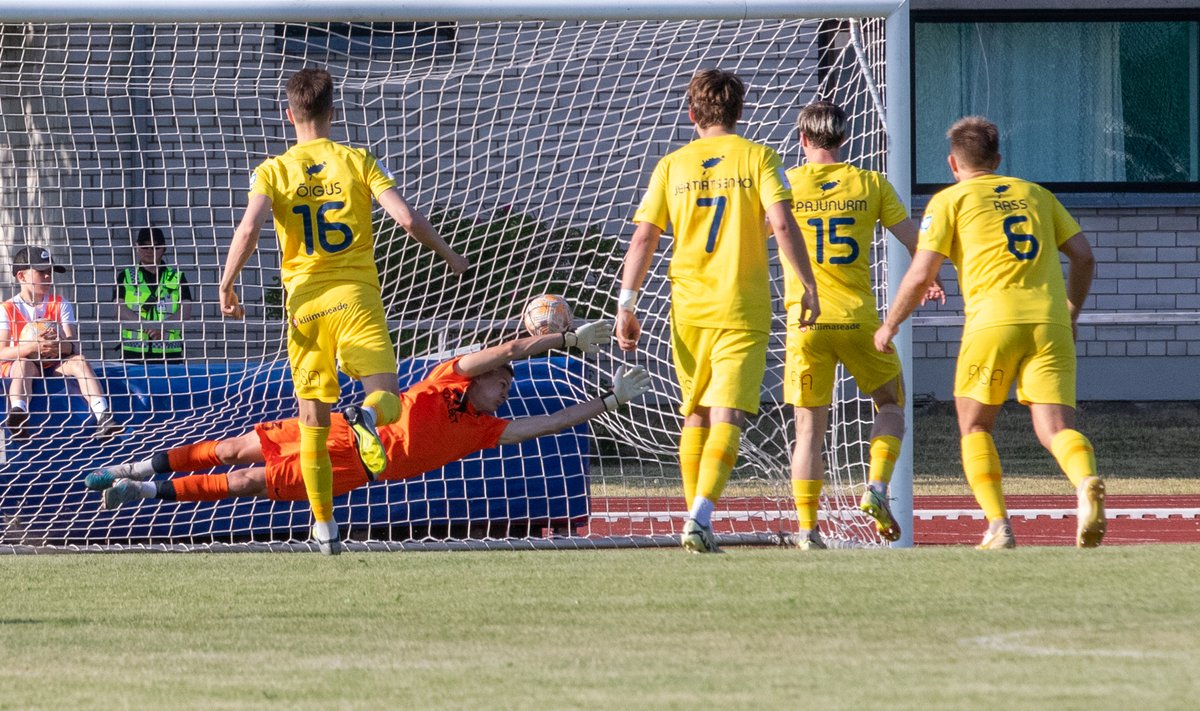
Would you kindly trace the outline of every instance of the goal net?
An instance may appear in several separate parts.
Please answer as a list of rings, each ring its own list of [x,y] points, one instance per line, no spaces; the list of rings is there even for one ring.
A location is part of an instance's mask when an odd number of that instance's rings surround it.
[[[295,416],[284,347],[285,323],[277,245],[269,223],[238,287],[249,314],[242,322],[221,319],[216,285],[255,165],[291,145],[283,85],[293,72],[308,65],[328,68],[337,81],[334,139],[370,148],[398,178],[400,190],[474,266],[460,278],[377,214],[377,258],[404,385],[452,354],[518,336],[522,304],[539,293],[561,293],[573,303],[576,322],[613,317],[621,262],[633,228],[629,221],[657,159],[693,138],[683,97],[695,70],[714,66],[738,72],[750,89],[740,132],[779,151],[789,167],[802,161],[794,121],[804,103],[826,97],[847,107],[853,128],[846,159],[865,168],[885,169],[883,19],[797,19],[789,20],[293,23],[8,24],[0,26],[0,259],[8,265],[21,244],[43,245],[66,270],[55,289],[75,304],[82,349],[98,375],[124,433],[107,441],[93,439],[87,405],[73,380],[53,377],[34,383],[28,440],[3,437],[0,494],[5,545],[142,545],[304,540],[309,524],[308,504],[255,501],[172,504],[153,500],[107,512],[81,482],[86,472],[189,442],[235,436],[260,421]],[[681,421],[668,344],[668,234],[644,287],[642,350],[630,357],[613,348],[593,357],[557,352],[518,369],[518,391],[502,415],[536,414],[592,397],[621,364],[642,363],[653,376],[653,392],[642,401],[559,436],[479,454],[418,479],[373,485],[335,503],[355,539],[374,541],[528,541],[554,534],[571,544],[664,543],[681,529],[685,513],[675,456]],[[783,351],[782,270],[773,257],[777,309],[760,414],[748,424],[733,478],[715,514],[714,531],[726,541],[772,541],[796,529],[788,473],[794,426],[780,395]],[[136,264],[136,233],[149,225],[167,235],[165,262],[183,272],[195,301],[184,328],[185,361],[166,365],[121,359],[116,283],[118,272]],[[855,504],[865,485],[871,406],[846,379],[840,379],[828,437],[828,479],[820,510],[825,537],[869,546],[880,541]],[[880,237],[871,251],[881,306],[887,282],[886,251]],[[362,397],[347,383],[341,407]]]

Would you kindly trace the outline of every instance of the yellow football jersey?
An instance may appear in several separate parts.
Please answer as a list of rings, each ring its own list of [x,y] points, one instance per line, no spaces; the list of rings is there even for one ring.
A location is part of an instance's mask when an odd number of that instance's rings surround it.
[[[265,161],[254,170],[250,192],[271,198],[276,233],[282,250],[281,267],[282,283],[289,294],[323,284],[358,282],[380,287],[375,263],[372,224],[373,197],[396,185],[394,178],[368,150],[346,147],[325,137],[296,145],[280,156]]]
[[[666,231],[671,224],[675,240],[668,274],[672,284],[672,309],[675,322],[707,327],[769,331],[771,312],[767,244],[766,208],[792,198],[780,157],[774,150],[733,134],[698,139],[662,158],[654,170],[647,191],[632,221],[649,222]]]
[[[1047,323],[1071,325],[1058,246],[1082,230],[1053,194],[1035,183],[999,175],[985,175],[961,182],[939,192],[930,200],[921,223],[918,248],[935,251],[950,258],[957,268],[965,306],[965,332],[997,325],[1024,323]]]
[[[793,213],[804,237],[817,285],[821,308],[820,323],[873,323],[879,321],[872,289],[870,257],[876,222],[890,227],[908,218],[907,212],[890,183],[878,172],[860,169],[847,163],[821,164],[808,163],[787,172],[793,195]],[[798,304],[805,290],[790,265],[785,270],[785,302],[788,307]]]

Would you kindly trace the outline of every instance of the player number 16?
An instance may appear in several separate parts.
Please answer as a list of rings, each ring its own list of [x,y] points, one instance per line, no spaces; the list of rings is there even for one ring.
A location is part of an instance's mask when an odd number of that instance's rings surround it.
[[[311,255],[315,253],[314,234],[322,249],[327,253],[336,253],[350,246],[353,240],[353,234],[351,229],[347,224],[327,220],[325,214],[328,210],[335,210],[344,207],[345,203],[340,201],[332,201],[321,204],[316,211],[315,220],[311,207],[306,204],[295,205],[292,209],[292,213],[301,215],[303,222],[305,250],[306,254]],[[337,233],[341,235],[340,239],[330,240],[330,233]]]

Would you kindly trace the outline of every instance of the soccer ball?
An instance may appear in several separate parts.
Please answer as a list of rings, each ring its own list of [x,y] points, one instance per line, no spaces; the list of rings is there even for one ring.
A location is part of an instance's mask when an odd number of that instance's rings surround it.
[[[59,334],[55,325],[51,323],[40,321],[28,322],[23,328],[18,336],[18,345],[28,342],[38,342],[46,338],[57,340]],[[31,357],[34,359],[41,359],[40,353],[36,352]]]
[[[27,342],[38,342],[48,337],[53,338],[58,338],[57,328],[51,323],[40,321],[34,321],[26,324],[22,329],[18,337],[18,341],[22,343]]]
[[[536,297],[528,302],[523,311],[523,323],[528,332],[533,335],[545,335],[553,333],[563,333],[570,330],[572,326],[572,311],[567,301],[561,296],[547,294]]]

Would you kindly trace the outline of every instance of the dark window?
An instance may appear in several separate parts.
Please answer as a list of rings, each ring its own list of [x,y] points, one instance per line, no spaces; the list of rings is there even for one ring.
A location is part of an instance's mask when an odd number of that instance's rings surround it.
[[[1082,191],[1136,191],[1195,190],[1200,184],[1200,138],[1197,81],[1199,23],[1191,19],[1075,19],[1006,18],[979,22],[951,15],[934,19],[916,17],[913,34],[914,114],[914,185],[922,193],[953,182],[946,163],[946,128],[963,115],[985,115],[1001,128],[1001,172],[1047,184],[1055,189]]]

